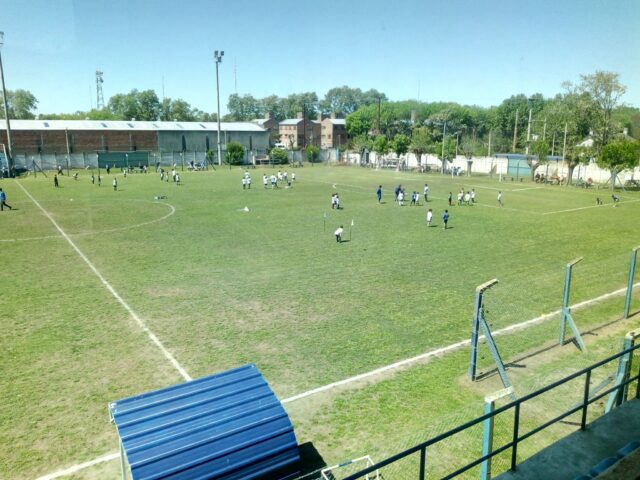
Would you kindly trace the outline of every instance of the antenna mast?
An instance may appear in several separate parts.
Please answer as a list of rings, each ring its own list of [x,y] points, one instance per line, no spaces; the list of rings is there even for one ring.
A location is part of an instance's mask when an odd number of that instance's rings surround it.
[[[104,83],[103,76],[103,72],[98,70],[96,72],[96,91],[97,97],[96,110],[100,110],[104,108],[104,101],[102,85]]]

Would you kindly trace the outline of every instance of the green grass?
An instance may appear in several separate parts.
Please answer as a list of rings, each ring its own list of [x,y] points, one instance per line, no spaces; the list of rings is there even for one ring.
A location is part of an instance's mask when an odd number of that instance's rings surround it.
[[[252,171],[253,189],[244,192],[240,186],[241,170],[183,173],[183,186],[161,183],[156,175],[131,175],[119,181],[119,190],[91,185],[84,172],[77,182],[63,176],[59,190],[43,177],[20,180],[194,378],[254,361],[282,398],[468,338],[475,286],[494,277],[501,282],[487,294],[487,317],[494,330],[560,308],[565,262],[582,255],[586,259],[575,267],[571,302],[581,301],[625,286],[630,249],[638,243],[639,193],[623,193],[620,207],[594,207],[596,195],[607,199],[607,192],[496,181],[488,178],[458,178],[318,166],[298,169],[295,188],[264,191],[261,184],[262,169]],[[15,212],[2,212],[0,236],[3,292],[0,303],[6,325],[0,343],[2,407],[0,411],[0,478],[31,478],[116,449],[115,429],[107,422],[108,401],[181,381],[178,374],[37,207],[14,182],[2,182]],[[435,421],[445,430],[480,413],[485,388],[494,388],[495,379],[478,388],[463,381],[468,353],[462,350],[405,372],[287,405],[301,441],[312,441],[327,463],[370,452],[379,458],[423,438]],[[503,357],[512,359],[557,338],[557,321],[551,320],[523,332],[497,338]],[[430,184],[436,227],[425,227],[426,206],[398,208],[391,196],[397,183],[421,192],[425,181]],[[573,313],[581,330],[596,326],[622,313],[622,297]],[[476,188],[478,205],[451,208],[450,230],[440,228],[447,192]],[[347,232],[353,219],[351,241],[336,245],[332,232],[341,223]],[[329,200],[332,192],[339,191],[345,210],[332,211]],[[380,182],[384,188],[383,205],[375,202],[375,189]],[[503,191],[505,208],[496,208],[497,188]],[[532,388],[536,375],[524,376],[522,388]],[[483,349],[481,368],[491,368],[490,358]]]

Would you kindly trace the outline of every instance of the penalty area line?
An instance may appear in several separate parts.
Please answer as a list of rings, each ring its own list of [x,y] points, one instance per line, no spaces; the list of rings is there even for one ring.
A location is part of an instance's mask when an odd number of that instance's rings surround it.
[[[189,381],[193,379],[164,346],[158,338],[147,326],[137,314],[125,301],[73,241],[69,236],[58,224],[53,218],[26,189],[19,181],[15,181],[18,185],[52,223],[61,235],[84,261],[113,296],[125,309],[156,346],[158,347],[165,357],[179,373],[185,381]]]

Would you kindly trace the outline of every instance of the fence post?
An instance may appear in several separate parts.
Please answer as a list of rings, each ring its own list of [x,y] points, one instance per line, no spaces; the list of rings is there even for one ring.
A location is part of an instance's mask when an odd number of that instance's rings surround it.
[[[493,414],[483,422],[482,458],[488,455],[493,451],[494,418]],[[513,394],[513,387],[509,387],[498,391],[489,396],[485,397],[484,415],[493,413],[496,401],[506,396],[509,396]],[[491,469],[492,459],[489,458],[481,463],[481,480],[491,480]]]
[[[583,398],[583,405],[581,423],[581,430],[585,430],[586,426],[586,422],[588,406],[591,375],[591,370],[588,370],[586,374]]]
[[[514,417],[513,443],[512,447],[511,470],[515,471],[517,467],[517,451],[519,431],[520,402],[518,401],[515,406]]]
[[[583,257],[579,257],[566,265],[565,281],[563,299],[563,304],[561,316],[559,343],[562,346],[565,342],[565,333],[567,322],[573,332],[575,340],[579,348],[583,352],[587,351],[579,331],[571,315],[571,311],[569,305],[571,278],[572,280],[572,267],[583,259]]]
[[[420,480],[424,480],[425,478],[426,462],[426,447],[422,447],[420,453],[420,472],[419,476]]]
[[[625,302],[624,313],[623,318],[629,318],[629,313],[632,293],[634,276],[635,276],[635,267],[638,248],[640,250],[640,246],[633,248],[631,255],[628,283]]]

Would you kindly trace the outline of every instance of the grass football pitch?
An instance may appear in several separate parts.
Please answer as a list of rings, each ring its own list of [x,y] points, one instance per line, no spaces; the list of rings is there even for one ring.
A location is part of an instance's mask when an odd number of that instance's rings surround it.
[[[158,174],[118,174],[118,191],[112,190],[113,171],[100,187],[91,184],[88,172],[81,172],[78,181],[64,175],[55,189],[51,175],[1,181],[13,210],[0,212],[0,231],[3,334],[0,339],[0,478],[34,478],[117,450],[117,436],[107,416],[107,402],[183,381],[183,377],[137,322],[145,324],[193,379],[250,362],[256,363],[281,400],[469,338],[475,287],[495,277],[501,282],[487,294],[487,317],[494,331],[557,310],[561,305],[565,263],[582,255],[585,259],[574,268],[571,303],[591,299],[626,286],[630,250],[640,242],[640,193],[622,191],[620,204],[614,208],[608,190],[589,190],[478,177],[452,177],[342,167],[310,166],[295,169],[296,180],[291,188],[263,189],[262,176],[278,169],[253,169],[251,190],[241,188],[242,169],[182,173],[182,186],[160,181]],[[369,453],[380,459],[422,439],[434,421],[444,430],[481,413],[485,391],[499,387],[494,378],[482,387],[465,381],[467,348],[394,372],[389,372],[287,403],[300,443],[310,442],[328,464]],[[509,360],[557,339],[558,324],[552,319],[498,339],[502,355]],[[600,326],[621,317],[623,295],[595,303],[573,315],[582,330]],[[637,325],[637,316],[602,331],[591,356],[579,358],[582,363],[615,350],[623,333]],[[568,345],[545,365],[530,368],[538,377],[521,374],[523,388],[533,388],[541,377],[568,372],[561,358],[576,358]],[[420,193],[420,206],[398,206],[392,192],[398,184]],[[476,204],[448,207],[447,196],[461,189],[476,189]],[[118,474],[117,462],[111,462],[72,478],[109,478]],[[339,192],[343,209],[331,209],[330,196]],[[344,225],[343,243],[336,243],[333,231]],[[425,217],[429,207],[435,212],[433,226],[427,227]],[[422,193],[425,182],[430,186],[430,201],[425,203]],[[449,229],[443,229],[442,213],[450,211]],[[481,368],[491,368],[489,354],[481,358]],[[376,187],[383,185],[382,203],[376,202]],[[639,296],[634,294],[632,311],[640,309]],[[504,207],[495,199],[502,190]]]

